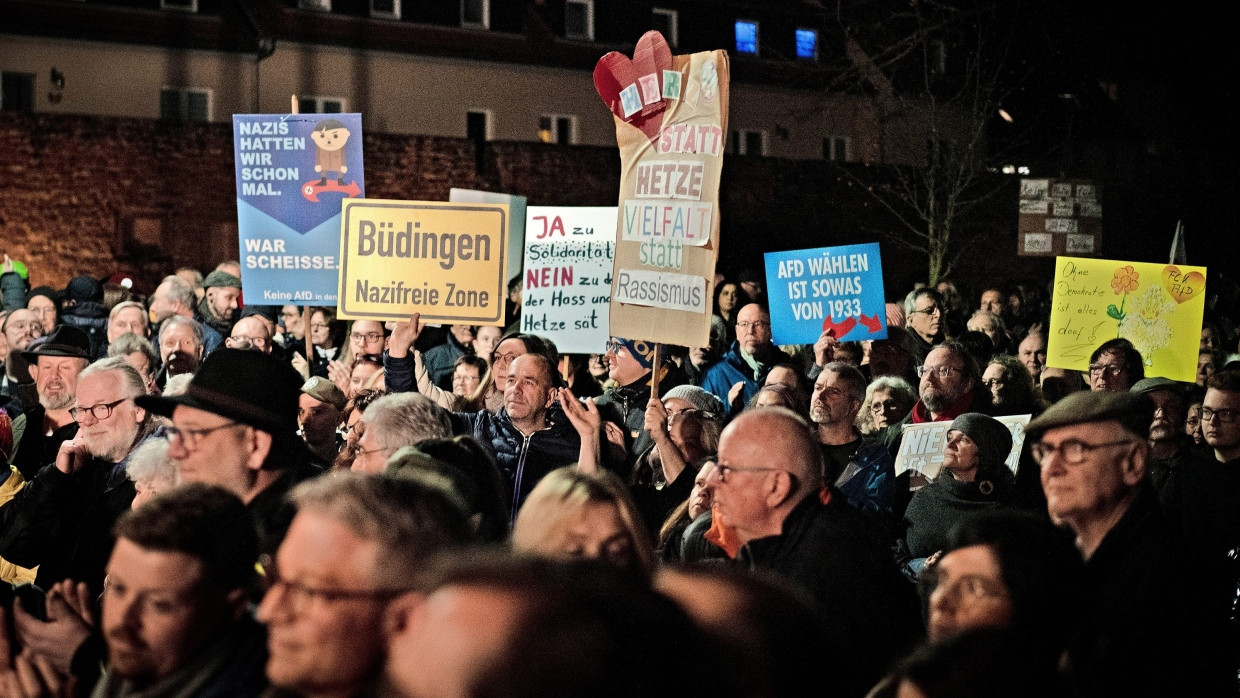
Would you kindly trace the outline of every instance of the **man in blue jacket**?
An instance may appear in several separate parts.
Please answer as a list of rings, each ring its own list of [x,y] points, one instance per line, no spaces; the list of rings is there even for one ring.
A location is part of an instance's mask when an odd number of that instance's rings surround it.
[[[763,307],[754,302],[742,308],[737,314],[736,333],[737,339],[721,360],[706,371],[701,387],[719,398],[725,405],[745,404],[755,395],[773,366],[791,361],[789,357],[773,345],[770,316]]]

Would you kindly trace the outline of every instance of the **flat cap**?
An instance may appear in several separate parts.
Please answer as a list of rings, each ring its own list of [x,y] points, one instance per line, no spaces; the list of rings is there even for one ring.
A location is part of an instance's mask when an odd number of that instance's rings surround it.
[[[343,409],[347,402],[346,396],[332,381],[320,376],[311,376],[301,387],[301,392],[306,394],[323,403],[330,404],[338,410]]]
[[[1130,392],[1136,394],[1147,394],[1159,390],[1171,390],[1177,393],[1182,392],[1184,387],[1181,383],[1162,377],[1147,377],[1138,381],[1130,387]]]
[[[1049,429],[1069,425],[1110,421],[1117,421],[1126,429],[1142,439],[1147,439],[1154,412],[1154,404],[1144,393],[1078,391],[1067,396],[1054,404],[1041,415],[1030,422],[1026,428],[1027,438],[1036,440]]]
[[[237,277],[220,270],[217,270],[210,273],[203,281],[203,288],[222,287],[228,287],[242,289],[241,280]]]

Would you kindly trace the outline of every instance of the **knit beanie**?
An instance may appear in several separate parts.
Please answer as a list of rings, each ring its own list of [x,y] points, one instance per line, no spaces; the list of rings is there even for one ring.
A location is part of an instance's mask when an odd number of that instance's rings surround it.
[[[949,430],[957,430],[963,433],[977,445],[979,453],[979,470],[985,470],[1002,465],[1006,460],[1012,448],[1012,439],[1010,431],[1004,424],[989,416],[978,413],[965,413],[956,418],[950,425]]]
[[[708,413],[710,418],[721,418],[724,414],[724,407],[721,401],[714,395],[696,386],[685,384],[670,389],[663,395],[662,400],[677,398],[689,402],[694,408],[704,413]]]

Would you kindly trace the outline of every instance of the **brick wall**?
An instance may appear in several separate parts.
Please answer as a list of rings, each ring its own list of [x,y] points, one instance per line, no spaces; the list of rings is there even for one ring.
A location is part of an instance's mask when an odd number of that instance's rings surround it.
[[[218,261],[236,256],[235,190],[231,124],[174,126],[149,120],[0,113],[0,250],[29,264],[32,284],[62,287],[75,275],[87,273],[102,277],[122,269],[136,275],[138,290],[150,291],[161,276],[184,264],[209,271]],[[899,228],[831,163],[728,156],[723,172],[721,269],[727,272],[761,264],[760,252],[880,240],[889,297],[895,297],[925,275],[925,261],[899,248],[887,233]],[[491,142],[478,154],[473,143],[460,139],[369,134],[364,138],[367,193],[370,197],[419,200],[446,200],[452,186],[526,195],[531,205],[615,205],[620,160],[616,148],[566,147],[514,142]],[[1107,188],[1107,230],[1103,255],[1149,262],[1163,257],[1175,221],[1174,203],[1142,195],[1140,186]],[[967,251],[956,280],[968,284],[996,278],[1036,277],[1048,281],[1053,261],[1015,257],[1016,182],[1011,178],[1011,196],[1001,195],[974,224],[986,232],[982,242]],[[143,231],[163,231],[156,245],[142,245]],[[1197,252],[1190,236],[1190,263]]]

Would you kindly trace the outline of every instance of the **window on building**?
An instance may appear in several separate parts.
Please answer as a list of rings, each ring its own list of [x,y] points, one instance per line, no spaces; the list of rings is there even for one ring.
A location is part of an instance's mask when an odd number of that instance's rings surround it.
[[[569,39],[588,41],[594,41],[594,5],[593,0],[567,0],[565,10],[565,36]]]
[[[830,161],[845,162],[850,161],[849,144],[849,138],[840,136],[830,136],[823,139],[823,158]]]
[[[669,46],[674,47],[678,46],[678,14],[677,10],[656,7],[652,9],[652,28],[658,31],[663,35]]]
[[[160,0],[160,8],[164,10],[173,10],[191,12],[197,12],[197,0]]]
[[[576,117],[568,115],[540,115],[538,137],[541,142],[553,144],[574,144],[576,140]]]
[[[374,17],[395,19],[399,19],[401,15],[401,0],[370,0],[370,15]]]
[[[465,27],[489,29],[489,0],[461,0],[461,24]]]
[[[812,61],[816,61],[818,57],[818,31],[814,29],[798,28],[795,32],[796,55],[798,59]]]
[[[29,73],[7,72],[0,73],[0,111],[33,113],[35,109],[35,74]]]
[[[737,20],[735,23],[735,42],[736,52],[741,54],[758,55],[759,51],[759,25],[757,21],[745,20]]]
[[[341,113],[345,112],[346,100],[340,97],[310,96],[298,96],[298,108],[300,113]]]
[[[484,141],[488,141],[492,139],[491,127],[491,115],[489,110],[468,110],[466,116],[466,136],[469,140],[477,142]]]
[[[204,88],[163,87],[160,94],[160,116],[161,120],[179,123],[208,123],[211,119],[211,91]]]
[[[299,9],[327,12],[331,12],[331,0],[298,0],[298,5]]]
[[[741,129],[733,132],[733,150],[737,155],[763,156],[767,155],[767,132],[762,130],[753,130]]]

